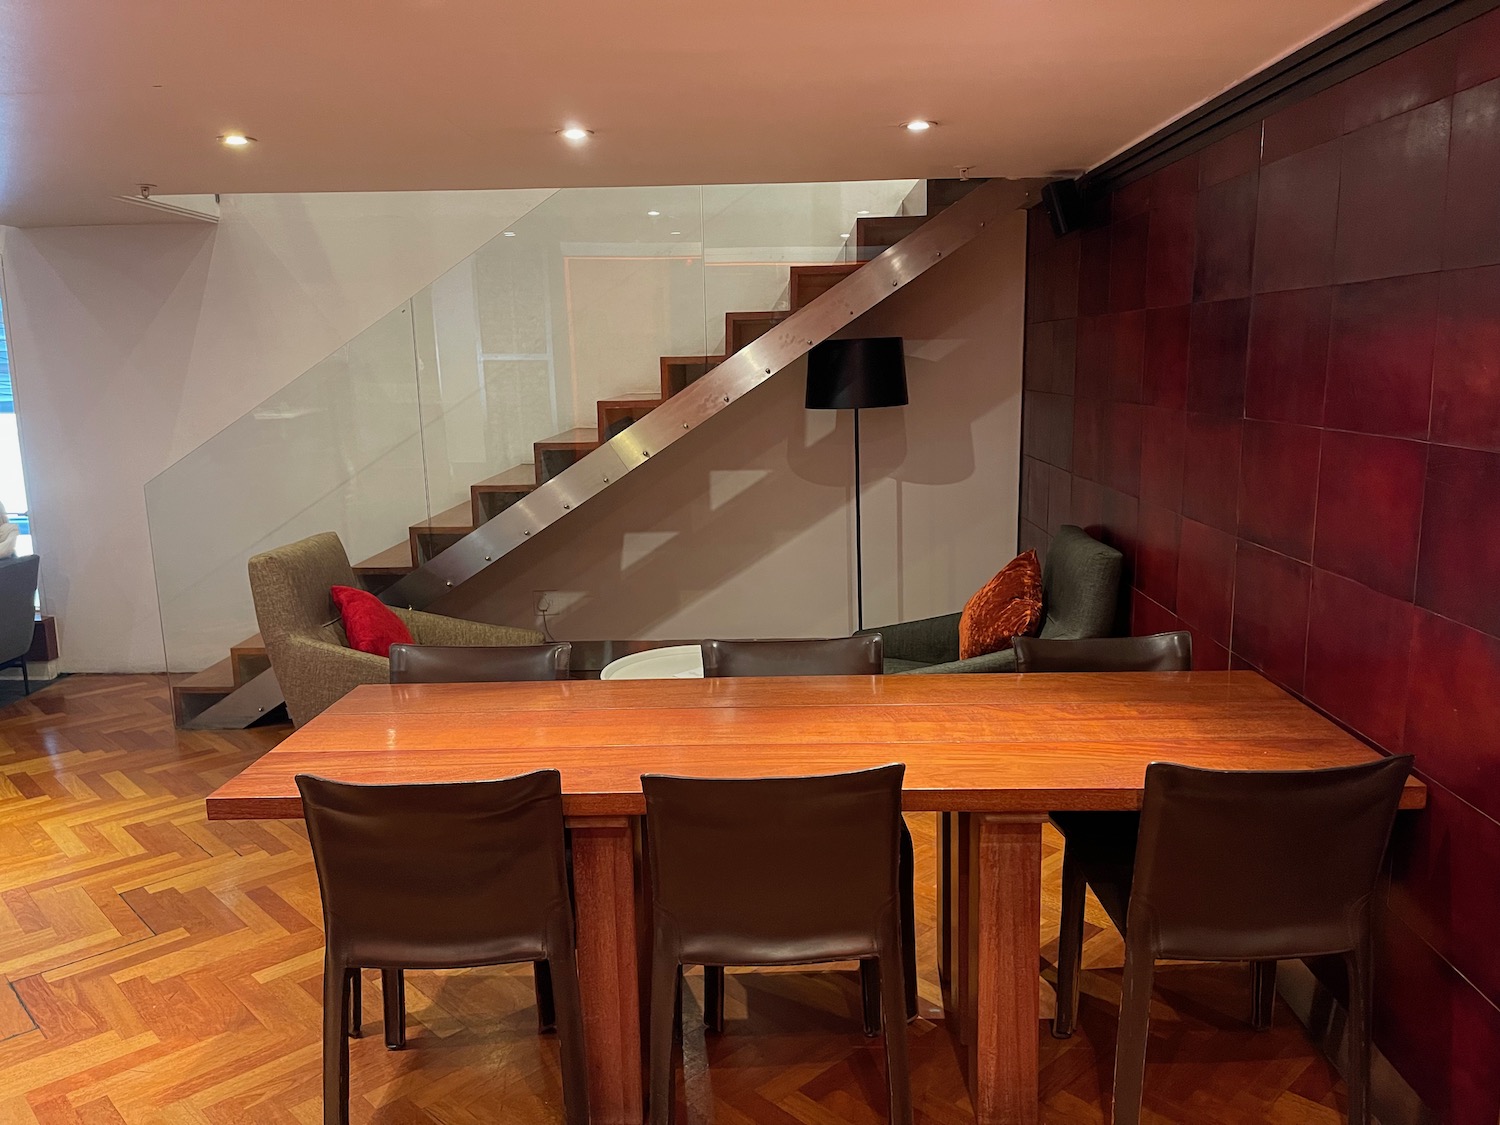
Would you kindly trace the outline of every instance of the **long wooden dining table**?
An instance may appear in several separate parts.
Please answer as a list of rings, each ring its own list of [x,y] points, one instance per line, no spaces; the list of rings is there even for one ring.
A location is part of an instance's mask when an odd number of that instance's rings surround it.
[[[642,773],[734,777],[815,774],[905,762],[904,809],[945,814],[940,856],[942,947],[938,952],[949,1014],[967,1051],[969,1087],[979,1125],[1033,1125],[1038,1119],[1039,992],[1038,971],[1043,824],[1049,811],[1138,808],[1147,764],[1161,759],[1210,768],[1307,769],[1370,761],[1376,753],[1254,672],[1231,671],[1151,674],[963,675],[362,686],[296,732],[206,799],[209,819],[290,819],[302,816],[295,777],[303,773],[361,783],[439,782],[499,778],[545,767],[560,770],[574,863],[579,961],[594,1120],[609,1125],[637,1125],[643,1119],[642,973],[649,960],[641,859]],[[1402,807],[1425,804],[1425,788],[1412,780]]]

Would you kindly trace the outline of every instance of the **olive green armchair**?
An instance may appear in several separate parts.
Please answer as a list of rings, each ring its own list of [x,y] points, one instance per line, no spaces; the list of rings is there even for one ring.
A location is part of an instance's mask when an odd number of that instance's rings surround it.
[[[1123,558],[1119,551],[1092,538],[1079,527],[1066,524],[1052,540],[1044,562],[1042,576],[1044,622],[1039,636],[1051,639],[1081,639],[1113,635],[1116,629]],[[883,637],[885,673],[924,673],[1015,672],[1015,652],[1009,649],[966,659],[959,659],[959,612],[925,619],[882,626],[865,632],[877,632]]]
[[[323,533],[253,556],[248,563],[249,579],[260,631],[294,726],[303,725],[359,684],[389,683],[389,659],[350,648],[329,591],[334,585],[361,587],[337,534]],[[418,644],[496,646],[536,644],[544,640],[540,632],[487,624],[393,607]]]

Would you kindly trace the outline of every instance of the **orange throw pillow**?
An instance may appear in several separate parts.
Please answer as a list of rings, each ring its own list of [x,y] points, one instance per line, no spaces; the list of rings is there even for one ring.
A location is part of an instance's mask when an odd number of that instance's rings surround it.
[[[969,600],[962,612],[959,629],[960,659],[966,659],[1011,648],[1014,637],[1029,635],[1039,627],[1043,618],[1041,572],[1035,550],[1028,550],[1010,562]]]

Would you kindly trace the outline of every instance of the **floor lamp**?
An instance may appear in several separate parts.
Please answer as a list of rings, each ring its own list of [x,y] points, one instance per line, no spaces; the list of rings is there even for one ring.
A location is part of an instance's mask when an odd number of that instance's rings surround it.
[[[863,590],[860,440],[860,410],[907,405],[909,401],[904,362],[903,341],[900,336],[856,339],[834,339],[817,345],[809,351],[805,407],[809,409],[853,410],[854,423],[854,492],[855,502],[857,609],[858,628],[863,629]]]

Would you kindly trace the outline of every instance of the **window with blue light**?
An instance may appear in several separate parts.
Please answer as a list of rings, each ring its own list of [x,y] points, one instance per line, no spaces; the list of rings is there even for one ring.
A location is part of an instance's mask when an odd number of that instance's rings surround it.
[[[0,502],[12,523],[16,523],[20,536],[17,545],[17,554],[31,554],[32,548],[29,521],[29,508],[24,479],[16,419],[10,360],[4,321],[4,309],[0,305]]]

